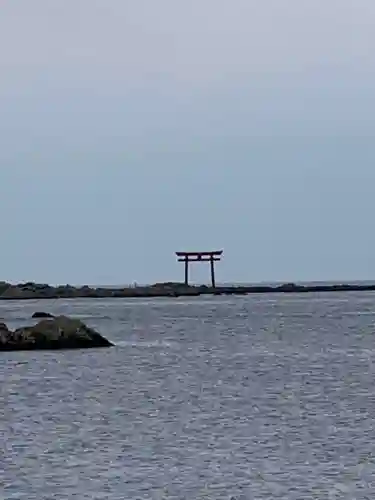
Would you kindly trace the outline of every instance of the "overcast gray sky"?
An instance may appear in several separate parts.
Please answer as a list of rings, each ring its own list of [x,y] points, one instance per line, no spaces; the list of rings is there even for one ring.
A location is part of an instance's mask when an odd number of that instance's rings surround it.
[[[375,139],[375,2],[371,0],[185,0],[2,0],[0,11],[0,139],[1,279],[13,281],[29,280],[56,283],[141,283],[183,278],[183,268],[175,262],[174,251],[188,249],[224,249],[224,259],[218,266],[218,281],[322,280],[375,279]],[[208,270],[203,264],[192,268],[194,281],[208,281]]]

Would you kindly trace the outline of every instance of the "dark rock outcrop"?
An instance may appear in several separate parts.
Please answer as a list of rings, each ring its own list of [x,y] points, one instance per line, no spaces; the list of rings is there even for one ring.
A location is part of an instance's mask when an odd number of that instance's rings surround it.
[[[1,339],[3,335],[7,335],[9,332],[8,328],[6,324],[2,322],[0,322],[0,339]]]
[[[0,295],[1,295],[6,292],[6,291],[11,285],[8,283],[4,281],[0,281]]]
[[[0,351],[34,350],[57,349],[73,349],[90,348],[109,347],[114,345],[94,330],[88,327],[78,319],[72,319],[64,316],[60,316],[52,319],[44,319],[34,326],[20,328],[14,331],[10,331],[4,323],[0,323]]]
[[[40,311],[36,311],[32,316],[32,318],[36,319],[47,318],[54,318],[55,316],[49,313]]]

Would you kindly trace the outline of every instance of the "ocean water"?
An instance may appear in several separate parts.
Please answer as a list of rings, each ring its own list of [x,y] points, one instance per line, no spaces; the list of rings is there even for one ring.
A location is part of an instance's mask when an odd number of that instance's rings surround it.
[[[329,294],[160,299],[0,302],[0,317],[12,327],[30,323],[33,311],[42,310],[78,316],[117,344],[114,348],[102,350],[51,352],[0,353],[0,498],[23,500],[221,499],[350,500],[375,498],[375,293]]]

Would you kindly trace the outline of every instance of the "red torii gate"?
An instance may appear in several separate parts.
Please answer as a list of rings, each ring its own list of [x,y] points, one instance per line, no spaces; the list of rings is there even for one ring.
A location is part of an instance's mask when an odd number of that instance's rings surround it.
[[[210,262],[211,276],[211,281],[213,289],[216,285],[215,280],[215,272],[214,261],[220,261],[223,250],[217,251],[193,252],[175,252],[179,262],[185,262],[185,278],[184,282],[186,286],[188,286],[189,276],[189,262]]]

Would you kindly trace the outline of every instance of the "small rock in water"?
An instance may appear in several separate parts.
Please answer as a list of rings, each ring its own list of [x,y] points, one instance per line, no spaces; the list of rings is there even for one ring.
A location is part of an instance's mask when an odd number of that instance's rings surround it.
[[[10,331],[5,324],[0,324],[0,351],[34,350],[57,349],[77,349],[86,348],[109,347],[114,345],[97,332],[80,321],[80,320],[62,316],[51,319],[43,319],[34,326],[21,328],[14,331]]]
[[[56,317],[54,315],[50,313],[37,311],[32,316],[32,318],[52,318]]]

